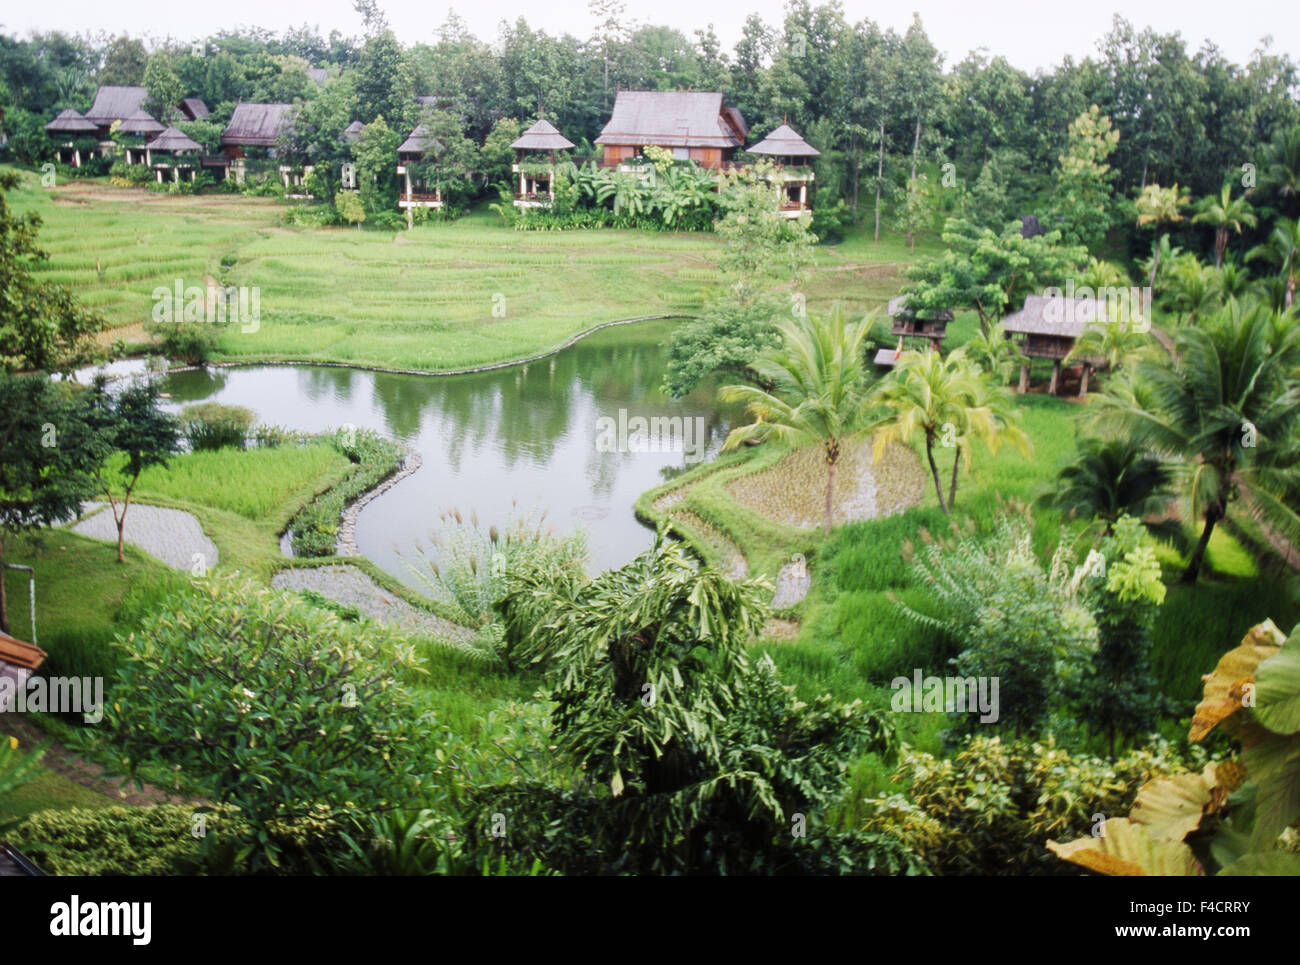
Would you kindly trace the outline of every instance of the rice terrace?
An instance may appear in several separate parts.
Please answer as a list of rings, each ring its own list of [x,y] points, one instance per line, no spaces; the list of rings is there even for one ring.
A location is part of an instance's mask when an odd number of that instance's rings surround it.
[[[234,11],[139,6],[78,19],[55,6],[8,14],[0,31],[0,870],[30,902],[31,934],[169,946],[169,908],[203,878],[222,909],[235,898],[217,878],[329,877],[349,896],[358,877],[724,875],[1002,878],[1037,913],[1064,893],[1014,885],[1027,878],[1291,876],[1300,870],[1300,36],[1296,11],[1273,10],[1228,28],[1182,4],[1169,31],[1136,12],[1019,12],[992,0],[952,13],[936,2],[875,19],[857,2],[794,0],[710,9],[708,20],[602,0],[564,11],[522,11],[506,0],[436,14],[403,0],[326,3],[302,26],[289,9],[240,2]],[[1247,937],[1270,916],[1244,891],[1200,904],[1144,889],[1095,907],[1085,942],[1145,935]],[[122,912],[67,876],[175,881]]]

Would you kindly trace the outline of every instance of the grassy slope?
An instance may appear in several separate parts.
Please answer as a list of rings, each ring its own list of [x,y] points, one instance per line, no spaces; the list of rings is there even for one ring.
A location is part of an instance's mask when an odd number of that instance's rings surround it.
[[[111,330],[106,337],[142,341],[156,286],[202,285],[206,277],[260,289],[260,325],[255,333],[228,328],[221,342],[221,354],[232,359],[311,359],[429,370],[451,369],[521,358],[553,348],[575,334],[603,321],[654,314],[692,314],[719,281],[712,266],[719,242],[710,234],[618,231],[520,232],[503,227],[493,214],[481,210],[463,219],[395,232],[292,228],[281,224],[282,203],[233,195],[175,196],[111,186],[102,181],[76,181],[45,191],[30,177],[12,199],[19,210],[35,210],[45,220],[40,239],[52,255],[41,276],[73,287],[85,303],[104,312]],[[913,256],[892,234],[876,245],[859,229],[838,245],[819,247],[806,289],[809,307],[820,311],[837,302],[855,312],[880,307],[899,287],[898,269]],[[918,254],[935,248],[932,240],[919,244]]]

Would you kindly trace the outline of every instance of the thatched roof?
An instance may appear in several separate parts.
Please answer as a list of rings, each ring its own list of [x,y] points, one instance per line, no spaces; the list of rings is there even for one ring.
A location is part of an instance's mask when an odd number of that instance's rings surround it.
[[[951,309],[923,309],[918,312],[907,308],[908,295],[901,295],[889,300],[887,308],[888,313],[892,318],[899,319],[949,322],[953,320],[953,313]]]
[[[30,670],[37,670],[48,655],[45,651],[34,645],[20,640],[0,631],[0,664],[5,664]]]
[[[147,96],[147,89],[142,86],[100,86],[97,90],[93,104],[86,114],[86,118],[102,126],[106,126],[116,120],[124,120],[140,110]]]
[[[574,147],[573,143],[563,137],[555,127],[548,121],[544,119],[539,119],[516,140],[510,146],[515,149],[524,150],[566,150]]]
[[[306,72],[309,78],[318,86],[323,86],[329,77],[327,69],[323,68],[309,68]]]
[[[439,149],[443,146],[437,139],[433,137],[423,124],[419,124],[411,132],[406,139],[398,148],[398,154],[423,154],[435,149]]]
[[[202,150],[202,146],[174,127],[168,127],[160,133],[158,137],[146,144],[146,148],[151,151],[186,152],[197,152]]]
[[[1021,310],[1005,317],[1002,324],[1006,333],[1043,335],[1075,339],[1079,338],[1091,323],[1108,321],[1107,302],[1103,299],[1070,299],[1040,295],[1028,295]]]
[[[733,148],[742,146],[747,129],[738,110],[723,107],[723,93],[717,92],[670,91],[621,91],[617,94],[611,118],[595,141],[596,145],[611,144],[654,145],[668,147],[700,147]]]
[[[354,121],[342,132],[342,138],[345,143],[352,144],[359,140],[364,126],[360,121]]]
[[[97,130],[97,125],[86,119],[75,110],[68,108],[62,111],[55,119],[45,125],[45,130],[52,133],[85,134],[92,133]]]
[[[782,124],[757,144],[747,149],[751,153],[777,156],[808,157],[820,156],[820,152],[809,144],[789,126]]]
[[[123,120],[118,129],[120,133],[144,135],[156,135],[164,130],[166,127],[142,109],[135,112],[127,118]]]
[[[222,134],[221,145],[228,145],[273,147],[289,126],[294,108],[289,104],[273,104],[241,103],[236,106],[229,122]]]
[[[205,102],[201,99],[197,97],[189,97],[181,99],[180,108],[190,121],[206,120],[210,115],[210,111]]]

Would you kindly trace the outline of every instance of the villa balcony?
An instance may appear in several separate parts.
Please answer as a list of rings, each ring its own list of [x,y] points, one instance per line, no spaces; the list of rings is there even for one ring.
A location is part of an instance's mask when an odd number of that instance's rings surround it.
[[[399,197],[399,208],[416,208],[420,207],[439,208],[443,205],[439,194],[435,193],[413,192],[402,193]]]

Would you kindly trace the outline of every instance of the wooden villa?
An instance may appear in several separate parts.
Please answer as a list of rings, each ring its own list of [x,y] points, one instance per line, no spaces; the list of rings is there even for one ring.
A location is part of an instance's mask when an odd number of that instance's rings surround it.
[[[163,183],[166,179],[165,175],[170,172],[172,182],[180,182],[183,173],[188,174],[188,179],[193,181],[202,161],[202,146],[174,127],[169,127],[145,145],[145,163],[155,171],[158,183]]]
[[[510,145],[517,153],[512,169],[516,183],[513,205],[522,209],[550,207],[554,200],[555,165],[558,152],[573,149],[573,143],[563,137],[549,121],[541,118]]]
[[[413,224],[413,210],[417,208],[441,210],[442,200],[438,184],[427,184],[418,173],[412,174],[411,166],[424,160],[428,154],[440,150],[442,145],[434,138],[423,124],[418,124],[398,148],[398,164],[395,172],[403,179],[399,201],[399,208],[407,212],[408,228]]]
[[[56,150],[59,163],[75,167],[81,167],[83,158],[81,148],[77,142],[97,136],[98,126],[74,110],[69,108],[64,110],[53,120],[45,125],[45,130],[59,142]]]
[[[242,103],[236,105],[229,122],[223,132],[220,143],[234,179],[242,184],[247,178],[247,161],[255,159],[272,159],[277,157],[277,146],[280,140],[290,130],[295,107],[290,104]],[[287,191],[300,186],[303,180],[312,170],[311,166],[282,163],[278,167],[279,176]]]
[[[188,97],[182,99],[178,107],[185,119],[192,122],[206,120],[210,117],[210,111],[203,99],[196,97]]]
[[[149,164],[146,144],[162,133],[167,128],[142,109],[140,109],[121,122],[117,129],[119,134],[128,135],[130,139],[125,145],[125,158],[127,164]]]
[[[1103,299],[1078,299],[1040,295],[1028,295],[1021,311],[1006,316],[1002,326],[1008,338],[1019,337],[1021,351],[1028,359],[1039,358],[1052,359],[1053,367],[1049,392],[1056,396],[1061,386],[1062,364],[1090,324],[1108,322],[1107,302]],[[1080,362],[1079,395],[1086,395],[1090,371],[1098,362],[1093,359],[1085,359]],[[1029,365],[1023,364],[1017,392],[1024,393],[1029,389]]]
[[[93,102],[84,117],[96,125],[98,135],[101,141],[107,141],[112,123],[124,121],[142,109],[148,94],[147,88],[140,86],[99,86]]]
[[[20,689],[25,687],[30,675],[42,665],[48,654],[37,646],[20,640],[0,631],[0,677],[12,681],[12,691],[7,687],[0,689],[0,713],[8,711],[6,692],[15,693]]]
[[[642,155],[645,147],[652,145],[669,149],[676,160],[693,160],[703,168],[721,170],[745,143],[749,129],[738,109],[725,106],[721,92],[669,91],[621,91],[617,93],[611,117],[594,143],[603,149],[602,166],[634,169],[627,163]]]
[[[767,179],[780,186],[782,193],[781,212],[789,217],[798,217],[802,212],[811,210],[810,188],[814,180],[814,174],[811,162],[814,157],[820,156],[820,152],[809,144],[789,126],[782,124],[762,140],[748,149],[751,154],[769,156],[776,162],[776,173]]]
[[[901,295],[889,300],[887,310],[892,319],[891,334],[900,337],[900,347],[907,338],[926,339],[935,351],[940,351],[945,337],[947,324],[953,320],[953,313],[951,309],[928,309],[914,310],[908,307],[908,296]]]

